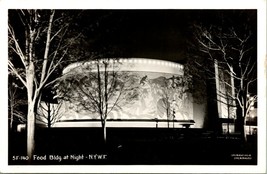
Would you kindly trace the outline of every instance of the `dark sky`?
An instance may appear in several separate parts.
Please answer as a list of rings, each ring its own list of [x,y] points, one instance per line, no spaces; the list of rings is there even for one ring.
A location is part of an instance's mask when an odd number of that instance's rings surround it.
[[[95,23],[87,33],[87,36],[96,37],[94,44],[100,46],[107,45],[107,47],[116,47],[116,49],[120,50],[120,56],[125,57],[136,57],[157,58],[161,58],[176,61],[183,61],[186,50],[186,37],[188,34],[187,27],[191,20],[191,19],[188,15],[188,11],[178,10],[99,10],[85,10],[86,17],[83,22],[88,24],[87,21],[93,21],[90,23]]]
[[[197,22],[209,24],[215,24],[223,20],[236,25],[241,19],[243,14],[248,13],[255,18],[254,20],[256,23],[256,10],[180,10],[182,9],[174,10],[168,10],[163,10],[85,10],[82,22],[87,30],[86,34],[88,38],[93,40],[91,46],[97,48],[106,48],[109,52],[114,48],[121,53],[118,53],[114,56],[123,57],[140,57],[165,59],[183,63],[186,57],[187,49],[187,42],[192,38],[192,31],[190,28],[193,22]]]
[[[185,16],[181,13],[182,14],[172,11],[132,11],[127,17],[126,25],[122,25],[122,33],[117,36],[120,37],[120,45],[126,44],[126,48],[128,53],[133,56],[142,57],[167,58],[176,58],[181,57],[183,53],[185,48],[185,39],[184,30],[186,25]]]
[[[231,21],[235,24],[240,21],[240,11],[243,13],[252,13],[248,16],[256,16],[256,10],[184,10],[179,9],[173,10],[168,9],[160,10],[101,10],[94,10],[74,10],[74,13],[68,10],[72,15],[81,13],[82,15],[76,19],[78,24],[78,29],[84,34],[87,45],[85,49],[91,52],[101,52],[110,53],[109,55],[116,57],[140,57],[149,58],[164,59],[182,63],[185,61],[187,53],[188,53],[187,46],[188,41],[191,41],[193,34],[190,28],[194,22],[205,23],[209,25],[218,23],[223,15],[225,20]],[[9,17],[14,18],[14,14],[10,12]],[[84,47],[83,43],[79,44]],[[23,32],[18,33],[23,35]],[[256,18],[252,20],[256,21]],[[16,27],[21,28],[21,26]]]

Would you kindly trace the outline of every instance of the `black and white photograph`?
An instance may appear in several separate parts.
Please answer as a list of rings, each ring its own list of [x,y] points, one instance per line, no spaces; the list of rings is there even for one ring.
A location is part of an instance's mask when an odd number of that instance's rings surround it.
[[[87,166],[131,166],[135,165],[148,166],[207,166],[257,166],[261,155],[267,155],[259,153],[259,123],[266,114],[258,111],[261,93],[258,89],[260,84],[259,74],[259,46],[259,9],[181,9],[177,8],[157,9],[115,9],[104,8],[100,9],[10,8],[7,12],[7,47],[8,51],[7,66],[7,101],[8,112],[6,126],[7,130],[7,166]]]

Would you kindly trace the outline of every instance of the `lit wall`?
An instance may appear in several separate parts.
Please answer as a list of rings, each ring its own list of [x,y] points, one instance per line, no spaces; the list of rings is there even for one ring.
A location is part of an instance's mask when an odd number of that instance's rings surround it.
[[[114,107],[108,116],[108,120],[126,120],[124,124],[120,124],[128,127],[132,127],[132,124],[138,125],[138,122],[131,122],[131,120],[139,120],[141,127],[154,127],[156,123],[146,122],[143,121],[155,120],[159,120],[156,126],[163,127],[167,127],[167,120],[171,121],[175,120],[176,121],[174,125],[181,125],[179,122],[194,120],[193,111],[193,102],[192,95],[186,91],[187,87],[186,84],[181,85],[181,81],[183,78],[183,65],[168,61],[137,58],[135,59],[117,59],[115,64],[117,71],[126,72],[137,79],[134,85],[138,87],[138,98],[130,104],[126,104],[119,107]],[[100,119],[99,114],[98,113],[90,112],[70,102],[64,102],[61,109],[64,114],[60,119],[60,122],[55,124],[55,126],[74,126],[78,124],[85,126],[101,126],[100,123],[96,123],[92,122],[88,123],[78,121]],[[94,67],[97,62],[90,61],[90,62],[82,62],[72,64],[64,69],[63,75],[73,72],[74,69],[84,72],[86,66]],[[197,108],[198,122],[197,127],[202,127],[204,118],[203,119],[204,112],[198,109]],[[166,100],[169,103],[167,112]],[[114,69],[114,62],[112,62],[113,67]],[[76,122],[69,122],[74,120]]]

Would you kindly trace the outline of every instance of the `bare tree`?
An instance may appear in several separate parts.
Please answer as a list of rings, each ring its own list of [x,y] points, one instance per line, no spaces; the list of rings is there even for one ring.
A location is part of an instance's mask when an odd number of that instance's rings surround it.
[[[80,107],[82,109],[86,110],[91,116],[100,117],[101,123],[103,130],[103,134],[104,142],[106,142],[106,125],[108,116],[112,111],[114,109],[120,109],[124,106],[129,105],[138,97],[137,85],[138,78],[131,74],[127,72],[119,71],[118,66],[119,68],[120,64],[117,60],[113,59],[100,59],[85,63],[77,67],[64,75],[63,76],[58,84],[58,93],[64,95],[61,95],[62,99],[69,101]]]
[[[26,101],[20,94],[20,92],[22,92],[24,87],[22,86],[18,86],[15,82],[11,82],[11,84],[9,84],[8,93],[8,104],[9,116],[9,127],[12,131],[13,130],[14,122],[21,123],[25,123],[26,121],[26,117],[22,107],[26,105]]]
[[[36,120],[40,122],[41,124],[45,124],[48,128],[51,128],[51,126],[60,120],[60,119],[63,115],[64,114],[61,109],[62,105],[62,101],[60,100],[56,103],[52,103],[48,101],[44,101],[40,102],[39,108],[38,108]]]
[[[50,128],[57,122],[58,122],[65,112],[64,108],[62,111],[62,107],[63,103],[62,100],[56,98],[56,92],[51,85],[43,89],[42,97],[38,107],[37,112],[36,120],[38,124],[44,125],[48,128]]]
[[[256,69],[257,71],[256,62],[257,58],[255,53],[256,47],[255,37],[253,31],[249,25],[245,24],[243,29],[241,29],[236,26],[229,26],[225,28],[223,26],[215,25],[206,26],[200,25],[194,25],[196,46],[202,57],[206,57],[204,61],[200,59],[195,59],[194,63],[198,68],[202,68],[207,73],[214,78],[216,83],[217,101],[228,108],[240,110],[242,112],[236,114],[237,120],[236,128],[240,131],[242,135],[245,135],[244,130],[245,119],[248,115],[251,108],[257,99],[257,94],[255,90],[255,84],[257,80]]]
[[[173,120],[173,124],[174,124],[175,114],[178,110],[181,112],[183,111],[179,110],[183,105],[184,100],[184,95],[188,92],[190,80],[188,77],[182,76],[174,76],[173,74],[173,76],[169,78],[163,79],[162,86],[161,86],[159,94],[161,98],[159,101],[161,102],[158,106],[159,111],[164,111],[164,115],[166,115],[168,129],[169,127],[169,123],[171,119]],[[178,96],[175,99],[174,95]]]
[[[166,79],[164,79],[163,86],[160,94],[161,98],[159,101],[162,103],[158,104],[158,110],[161,111],[162,109],[164,116],[166,113],[167,126],[169,129],[169,124],[171,117],[171,94],[169,89],[168,88],[168,84]]]
[[[70,39],[67,43],[64,39],[68,33],[70,21],[70,16],[66,15],[62,10],[58,13],[54,10],[10,10],[9,13],[8,35],[9,41],[9,48],[14,55],[9,58],[8,65],[9,71],[16,75],[22,83],[27,89],[28,110],[27,113],[27,154],[31,159],[34,149],[34,144],[36,111],[40,100],[43,88],[48,84],[51,79],[52,75],[63,61],[68,51],[68,47],[72,42]]]

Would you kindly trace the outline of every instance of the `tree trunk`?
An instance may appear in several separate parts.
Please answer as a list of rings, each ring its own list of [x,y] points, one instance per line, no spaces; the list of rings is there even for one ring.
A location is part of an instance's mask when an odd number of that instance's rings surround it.
[[[11,101],[10,108],[10,130],[13,130],[13,124],[14,114],[13,111],[14,113],[13,108],[13,104]],[[12,98],[11,100],[13,100]]]
[[[246,90],[241,90],[243,91],[242,95],[240,97],[241,105],[239,114],[237,116],[237,125],[238,123],[237,131],[240,133],[243,140],[246,141],[245,125],[246,121],[246,112],[247,108],[246,105],[247,99],[247,95],[244,91]],[[242,89],[243,89],[243,83],[241,80],[241,85]]]
[[[169,121],[169,112],[168,105],[166,110],[167,118],[167,124],[169,129],[170,125],[168,124],[170,124]]]
[[[235,131],[239,133],[240,133],[241,138],[245,139],[245,133],[244,129],[245,123],[245,119],[243,115],[241,114],[243,113],[242,108],[239,108],[237,113],[237,117],[235,127]]]
[[[48,113],[47,122],[48,120],[47,124],[48,128],[51,128],[51,114],[50,103],[48,102],[47,101],[48,111],[47,111]]]
[[[28,104],[27,123],[27,154],[29,157],[29,162],[31,162],[34,150],[35,144],[34,138],[35,132],[35,105],[37,100],[36,99],[36,91],[34,91],[34,75],[35,77],[34,70],[34,65],[33,61],[30,61],[28,68],[27,66],[26,74],[27,88]]]
[[[246,111],[245,107],[243,108],[242,109],[242,116],[243,120],[242,118],[242,123],[241,134],[243,138],[244,136],[244,140],[247,141],[247,136],[245,127],[246,123]]]
[[[34,110],[35,106],[35,102],[33,101],[32,100],[29,104],[28,108],[27,121],[27,154],[30,160],[29,160],[30,162],[32,160],[33,152],[34,154],[35,142],[34,138],[35,134],[35,114]]]
[[[104,122],[103,126],[104,132],[104,141],[105,145],[107,141],[106,128],[106,123],[108,108],[108,88],[107,90],[108,82],[108,76],[107,67],[107,63],[104,63],[104,69],[105,67],[104,74],[104,81],[105,79],[104,88],[105,88],[104,91],[105,97],[104,95],[105,99],[104,97],[104,103],[102,104],[105,104],[104,117]]]
[[[247,135],[245,131],[246,119],[246,117],[243,118],[243,123],[241,136],[244,137],[244,140],[247,141]]]
[[[107,141],[106,128],[106,123],[104,123],[103,126],[103,137],[104,143],[105,145]]]

